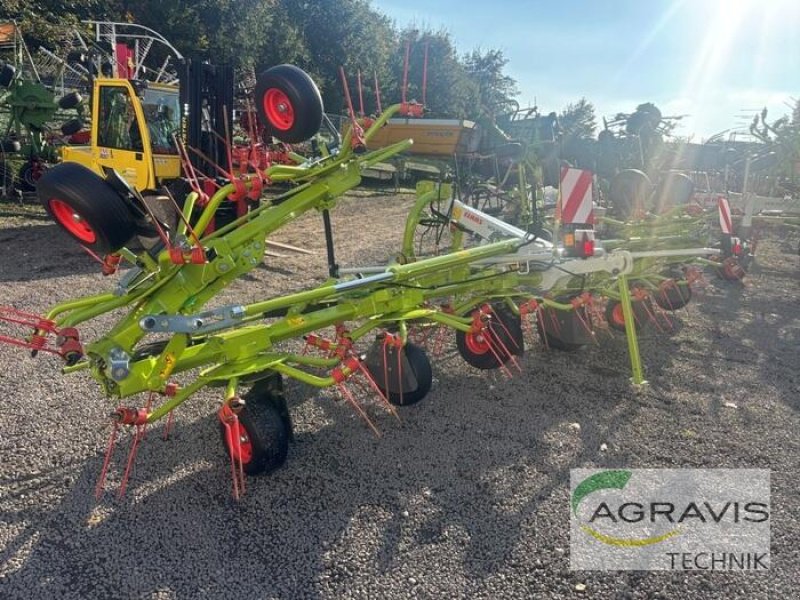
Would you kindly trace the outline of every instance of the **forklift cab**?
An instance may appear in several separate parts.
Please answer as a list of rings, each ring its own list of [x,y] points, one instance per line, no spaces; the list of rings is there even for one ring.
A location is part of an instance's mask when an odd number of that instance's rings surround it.
[[[97,79],[95,88],[93,113],[97,118],[92,141],[94,163],[101,169],[108,167],[115,169],[132,185],[138,190],[153,189],[163,180],[180,177],[180,160],[173,136],[180,129],[180,107],[177,88],[152,84],[145,87],[128,80],[111,79],[105,80]]]

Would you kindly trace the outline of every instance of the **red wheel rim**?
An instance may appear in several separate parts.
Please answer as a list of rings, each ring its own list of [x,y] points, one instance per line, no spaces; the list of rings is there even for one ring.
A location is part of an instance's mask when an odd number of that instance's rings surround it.
[[[295,117],[292,104],[287,95],[279,89],[272,88],[267,90],[263,98],[263,107],[269,121],[276,128],[282,131],[289,130],[293,125],[295,121]]]
[[[49,202],[50,209],[58,223],[64,227],[67,231],[76,237],[81,241],[87,243],[94,243],[96,240],[96,235],[93,229],[83,217],[68,204],[61,200],[53,198]]]
[[[625,325],[625,320],[624,315],[623,308],[621,303],[617,303],[613,308],[611,312],[611,318],[615,325],[622,327],[626,326]]]
[[[723,274],[726,279],[731,281],[740,280],[746,275],[744,270],[735,259],[729,258],[723,262]]]
[[[244,465],[251,462],[253,455],[253,450],[252,443],[246,429],[240,422],[231,425],[230,435],[235,437],[227,439],[230,452],[234,460]],[[237,449],[235,442],[237,436],[239,440],[239,445]]]
[[[465,336],[465,343],[468,350],[474,355],[482,355],[490,351],[490,346],[484,334],[466,333]]]

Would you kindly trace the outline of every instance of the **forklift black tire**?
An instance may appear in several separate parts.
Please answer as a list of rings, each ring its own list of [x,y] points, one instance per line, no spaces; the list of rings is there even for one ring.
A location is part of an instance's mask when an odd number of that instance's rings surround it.
[[[47,171],[37,183],[37,193],[40,202],[53,219],[70,235],[83,245],[101,256],[118,250],[136,234],[137,230],[135,219],[127,204],[105,180],[86,167],[77,163],[66,162],[55,166]]]
[[[238,422],[231,426],[237,429],[231,433],[239,438],[240,448],[232,448],[231,442],[228,438],[228,429],[218,420],[222,444],[228,456],[233,458],[236,463],[241,463],[244,473],[250,476],[266,474],[273,472],[285,463],[288,454],[289,432],[278,408],[271,402],[246,402],[244,407],[238,415]]]
[[[14,67],[8,64],[4,64],[0,70],[0,87],[9,87],[16,73],[16,71]]]
[[[73,91],[63,96],[58,100],[58,104],[61,109],[66,110],[72,109],[76,107],[81,103],[82,99],[81,95],[77,92]]]
[[[485,334],[474,334],[456,331],[456,346],[461,357],[470,365],[478,369],[487,370],[497,369],[508,362],[515,355],[522,355],[524,351],[524,340],[520,317],[514,314],[504,306],[494,306],[496,318],[490,321],[490,330],[498,342],[493,345],[486,339]]]
[[[76,134],[82,129],[84,125],[82,120],[78,118],[77,118],[64,122],[61,127],[61,131],[62,135],[66,136],[70,136]]]
[[[305,141],[318,132],[322,124],[323,105],[320,93],[316,85],[307,73],[293,65],[284,64],[270,68],[259,75],[256,83],[255,101],[259,119],[265,127],[265,133],[285,143],[297,143]]]

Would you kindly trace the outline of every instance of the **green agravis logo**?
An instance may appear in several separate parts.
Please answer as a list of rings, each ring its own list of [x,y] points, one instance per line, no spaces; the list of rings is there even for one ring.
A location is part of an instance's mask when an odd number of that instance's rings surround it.
[[[571,499],[571,505],[574,515],[578,517],[578,507],[585,498],[594,492],[605,489],[615,489],[622,490],[626,486],[632,475],[631,471],[625,470],[607,470],[592,475],[583,480],[573,491]],[[676,528],[662,535],[644,538],[618,538],[604,534],[583,523],[580,527],[585,533],[606,544],[623,547],[639,547],[657,544],[680,534],[680,528]]]

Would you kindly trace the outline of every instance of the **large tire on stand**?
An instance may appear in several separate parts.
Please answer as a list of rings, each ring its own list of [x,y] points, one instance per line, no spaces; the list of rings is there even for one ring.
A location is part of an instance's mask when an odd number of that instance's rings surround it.
[[[609,195],[613,213],[623,220],[628,220],[647,210],[652,189],[652,185],[649,178],[644,172],[633,169],[628,169],[620,172],[611,180]]]
[[[386,362],[384,366],[383,344],[381,340],[377,340],[368,353],[365,364],[376,384],[387,397],[390,403],[397,406],[409,406],[421,401],[430,391],[433,377],[430,362],[423,349],[411,343],[407,343],[400,351],[402,378],[397,372],[397,349],[392,347],[386,348]]]
[[[219,423],[222,442],[228,456],[232,456],[235,462],[241,463],[243,471],[248,475],[260,475],[272,472],[284,464],[288,453],[289,432],[278,408],[271,402],[246,401],[244,408],[238,415],[237,422],[231,425],[233,429],[232,434],[239,437],[239,448],[236,448],[228,437],[228,430],[223,423]]]
[[[77,133],[82,129],[84,125],[82,119],[76,118],[65,122],[61,126],[61,131],[62,135],[67,136],[71,136]]]
[[[661,181],[656,192],[654,202],[654,210],[658,215],[676,206],[683,206],[689,203],[694,193],[694,184],[691,179],[687,175],[680,173],[668,173]]]
[[[134,215],[125,202],[105,180],[87,168],[77,163],[66,162],[49,169],[37,184],[37,194],[41,203],[53,219],[70,235],[83,245],[101,256],[121,249],[137,232],[137,226]]]
[[[319,90],[309,75],[293,65],[284,64],[270,68],[258,76],[255,95],[255,99],[258,117],[265,127],[265,133],[274,137],[285,143],[298,143],[307,140],[319,131],[322,122],[323,106]]]
[[[456,345],[459,353],[464,360],[473,367],[484,370],[497,369],[509,361],[515,355],[522,355],[524,351],[524,341],[520,317],[509,310],[504,306],[495,306],[493,317],[488,324],[490,335],[494,337],[493,343],[486,339],[487,333],[468,333],[456,330]]]
[[[58,104],[60,108],[66,110],[71,109],[77,107],[81,103],[82,99],[81,95],[77,92],[73,91],[63,96],[58,100]]]

